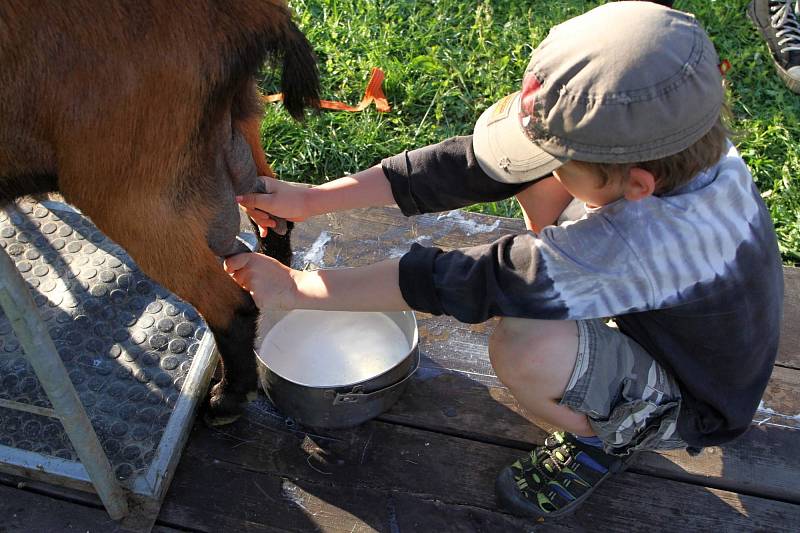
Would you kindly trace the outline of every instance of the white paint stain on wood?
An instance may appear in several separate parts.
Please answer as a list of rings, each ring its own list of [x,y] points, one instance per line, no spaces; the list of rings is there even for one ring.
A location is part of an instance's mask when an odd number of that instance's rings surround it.
[[[466,235],[471,235],[479,233],[488,233],[497,229],[500,225],[500,220],[498,219],[494,221],[491,225],[481,223],[467,218],[461,210],[454,210],[449,212],[441,214],[437,218],[438,221],[446,220],[451,221],[462,229]]]
[[[800,414],[793,415],[780,413],[771,408],[767,407],[763,400],[759,404],[753,422],[757,426],[765,425],[787,429],[800,430]]]
[[[389,258],[394,258],[401,257],[407,253],[411,248],[412,244],[417,243],[424,246],[432,246],[432,239],[428,236],[420,236],[410,240],[405,244],[401,246],[397,246],[390,249],[386,257]]]
[[[332,234],[326,231],[323,231],[306,252],[303,257],[302,262],[304,267],[309,266],[321,267],[324,266],[325,245],[332,240]]]
[[[307,512],[308,512],[308,508],[304,505],[305,501],[302,490],[292,483],[288,481],[284,481],[282,485],[282,496],[288,501]]]

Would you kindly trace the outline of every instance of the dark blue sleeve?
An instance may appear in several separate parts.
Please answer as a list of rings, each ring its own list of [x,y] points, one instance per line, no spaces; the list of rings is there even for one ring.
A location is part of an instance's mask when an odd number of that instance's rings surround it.
[[[382,160],[382,169],[390,183],[393,195],[398,206],[406,216],[451,210],[481,202],[490,202],[510,198],[531,184],[530,183],[514,184],[501,183],[491,178],[482,170],[475,157],[472,145],[472,136],[462,136],[451,138],[440,143],[409,151]]]
[[[479,323],[496,316],[527,317],[549,319],[565,319],[569,310],[554,286],[535,246],[536,236],[529,232],[524,234],[507,235],[489,244],[445,252],[435,247],[425,247],[415,244],[400,260],[400,288],[404,299],[413,309],[434,314],[446,314],[466,323]]]

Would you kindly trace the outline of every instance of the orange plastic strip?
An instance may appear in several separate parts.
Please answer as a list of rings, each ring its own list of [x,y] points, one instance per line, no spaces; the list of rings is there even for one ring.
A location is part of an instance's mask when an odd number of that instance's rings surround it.
[[[320,107],[326,109],[354,112],[359,112],[363,110],[373,103],[379,112],[389,112],[391,108],[381,86],[386,75],[380,68],[373,68],[362,100],[354,107],[341,102],[325,100],[320,100]],[[270,103],[282,101],[283,97],[282,93],[275,94],[262,97],[264,101]]]
[[[725,77],[730,70],[731,70],[732,66],[729,60],[727,59],[723,59],[721,63],[719,65],[719,69],[722,76]]]

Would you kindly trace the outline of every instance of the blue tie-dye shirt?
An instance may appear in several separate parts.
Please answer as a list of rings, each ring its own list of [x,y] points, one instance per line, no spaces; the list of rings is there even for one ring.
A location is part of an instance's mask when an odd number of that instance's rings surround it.
[[[680,381],[683,399],[677,430],[685,441],[698,447],[728,441],[746,430],[767,384],[777,351],[783,296],[783,274],[772,223],[744,161],[731,144],[718,163],[671,193],[634,202],[623,199],[599,208],[586,209],[580,218],[545,228],[537,235],[531,232],[505,236],[490,244],[447,252],[416,245],[401,259],[400,283],[403,296],[412,308],[436,314],[445,313],[465,322],[480,322],[494,316],[571,320],[614,316],[621,330],[639,343]],[[408,215],[442,210],[511,196],[527,185],[499,184],[484,173],[474,159],[470,137],[458,137],[442,143],[385,159],[382,165],[399,207]]]

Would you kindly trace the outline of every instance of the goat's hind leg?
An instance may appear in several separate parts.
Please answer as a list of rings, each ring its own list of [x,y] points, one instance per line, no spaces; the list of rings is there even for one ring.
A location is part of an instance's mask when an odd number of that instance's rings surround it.
[[[241,414],[246,404],[256,398],[257,389],[257,374],[253,344],[255,340],[259,312],[249,295],[244,292],[244,298],[236,304],[231,319],[226,327],[212,329],[220,354],[225,354],[221,359],[223,373],[222,378],[210,391],[205,418],[207,424],[213,426],[228,424],[236,420]]]
[[[189,205],[177,212],[167,195],[139,196],[108,195],[92,196],[77,193],[67,199],[84,211],[102,231],[126,250],[147,275],[191,304],[200,312],[213,334],[220,354],[223,373],[222,379],[212,390],[207,404],[206,419],[212,426],[231,422],[238,417],[247,401],[253,398],[257,390],[257,377],[253,347],[255,338],[258,311],[250,295],[241,289],[223,270],[218,251],[212,249],[209,237],[219,232],[219,202],[210,205]],[[237,216],[231,193],[229,202],[224,202],[226,210]],[[238,220],[230,232],[232,242],[238,229]]]

